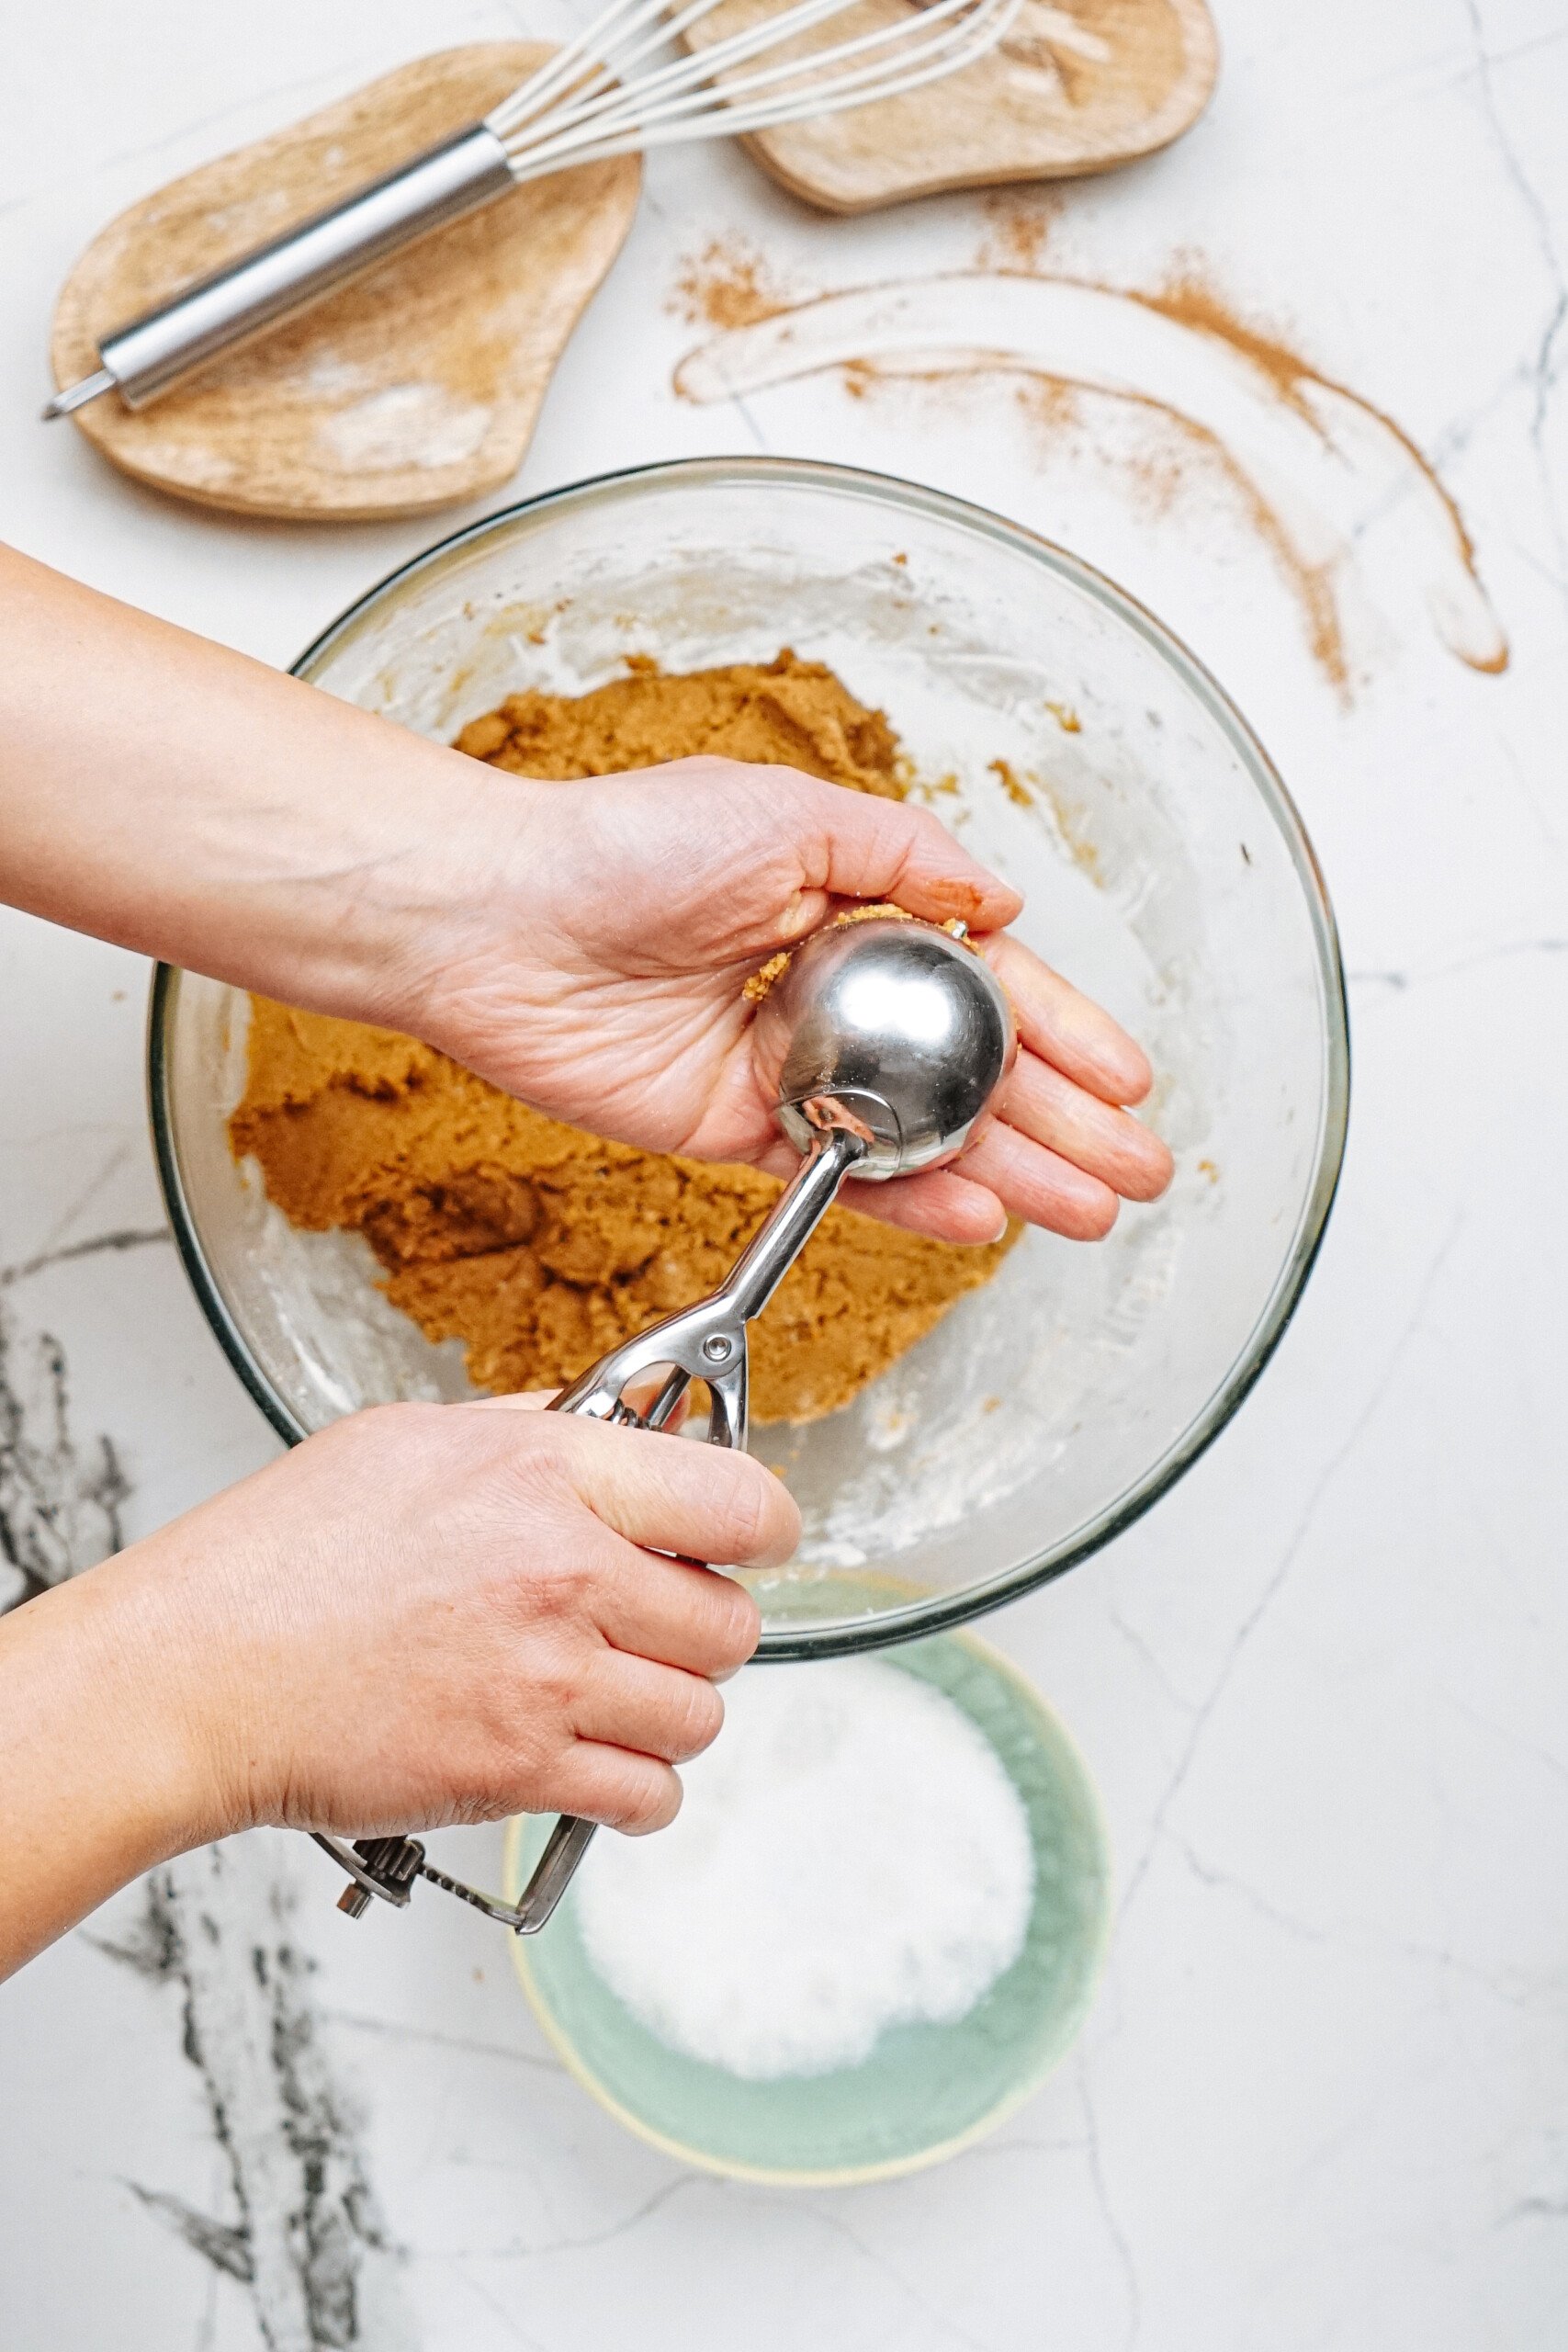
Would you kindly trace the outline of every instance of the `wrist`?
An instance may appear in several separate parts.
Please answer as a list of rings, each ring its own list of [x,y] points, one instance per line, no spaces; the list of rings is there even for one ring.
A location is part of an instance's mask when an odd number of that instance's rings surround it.
[[[383,919],[374,968],[362,971],[359,1001],[375,1005],[356,1016],[420,1038],[462,1060],[475,1008],[490,996],[493,974],[505,973],[506,1002],[489,1009],[510,1016],[524,1009],[530,945],[540,944],[549,907],[547,878],[553,864],[540,822],[553,787],[533,779],[496,773],[477,761],[455,752],[442,755],[469,774],[420,779],[427,795],[434,782],[445,788],[431,802],[431,823],[400,860],[388,867],[381,897]]]
[[[441,998],[443,977],[476,945],[488,889],[525,811],[524,796],[470,759],[356,712],[351,741],[357,759],[342,762],[330,786],[284,815],[273,856],[248,908],[243,907],[230,966],[243,958],[245,967],[216,973],[287,1002],[423,1037]],[[374,772],[367,770],[365,728],[373,728]]]
[[[168,1646],[125,1555],[20,1607],[0,1623],[0,1849],[6,1855],[6,1903],[0,1905],[0,1978],[145,1870],[227,1828],[189,1710],[175,1696]]]
[[[51,1669],[69,1692],[71,1720],[87,1720],[94,1770],[115,1793],[126,1836],[138,1853],[137,1869],[238,1827],[220,1755],[215,1752],[203,1691],[204,1662],[181,1623],[177,1600],[166,1591],[156,1535],[40,1600],[36,1606],[59,1605],[59,1621],[51,1630]]]

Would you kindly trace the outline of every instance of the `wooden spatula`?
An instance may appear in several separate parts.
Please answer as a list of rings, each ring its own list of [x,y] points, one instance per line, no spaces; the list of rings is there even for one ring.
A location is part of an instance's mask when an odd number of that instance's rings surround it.
[[[541,179],[434,234],[257,343],[230,355],[141,414],[108,396],[75,414],[75,427],[130,475],[189,500],[256,515],[350,520],[420,511],[474,497],[507,481],[524,458],[551,375],[571,330],[619,251],[637,207],[641,164],[630,155]],[[68,384],[96,365],[96,336],[480,116],[548,53],[540,44],[494,42],[460,47],[413,62],[293,127],[204,166],[128,209],[102,232],[73,267],[57,304],[51,354],[57,382]]]
[[[790,190],[825,210],[851,214],[937,190],[1100,173],[1148,153],[1178,138],[1201,113],[1217,78],[1219,45],[1205,0],[1025,0],[1012,28],[992,54],[951,78],[871,106],[752,135],[744,142],[761,164]],[[914,0],[863,0],[860,7],[833,22],[837,39],[907,18]],[[711,40],[772,10],[777,0],[732,0],[693,31],[692,39]]]

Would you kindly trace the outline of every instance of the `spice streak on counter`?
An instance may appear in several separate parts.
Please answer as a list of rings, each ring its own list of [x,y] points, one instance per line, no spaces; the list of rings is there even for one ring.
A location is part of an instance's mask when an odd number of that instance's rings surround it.
[[[1243,321],[1187,258],[1154,290],[1123,289],[1040,270],[1022,244],[1020,266],[987,266],[790,300],[750,252],[713,246],[688,265],[680,288],[686,312],[721,329],[676,367],[675,390],[698,404],[746,395],[816,372],[838,371],[849,392],[863,399],[880,384],[1021,377],[1043,401],[1047,427],[1076,424],[1075,396],[1100,394],[1145,411],[1175,429],[1197,460],[1215,463],[1238,492],[1247,521],[1269,549],[1301,608],[1312,657],[1342,700],[1351,699],[1354,669],[1347,644],[1341,581],[1369,552],[1359,542],[1372,523],[1399,559],[1389,570],[1415,586],[1443,644],[1473,670],[1496,673],[1507,665],[1508,645],[1479,578],[1472,541],[1452,497],[1406,431],[1371,401],[1321,373],[1280,338]],[[1122,471],[1135,492],[1145,488],[1135,465]]]

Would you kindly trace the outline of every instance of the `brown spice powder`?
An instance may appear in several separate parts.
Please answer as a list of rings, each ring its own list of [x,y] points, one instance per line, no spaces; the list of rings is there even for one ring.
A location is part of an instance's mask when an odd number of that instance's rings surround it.
[[[778,1194],[778,1182],[753,1170],[649,1154],[581,1132],[527,1108],[431,1048],[405,1037],[254,999],[246,1092],[230,1125],[235,1156],[255,1154],[270,1197],[298,1227],[363,1231],[385,1271],[385,1293],[434,1341],[460,1339],[475,1385],[499,1393],[563,1385],[603,1351],[717,1285]],[[884,716],[861,705],[829,670],[784,653],[773,663],[665,677],[650,662],[581,698],[523,693],[463,730],[458,745],[502,770],[557,779],[615,772],[702,752],[796,765],[849,787],[897,797],[901,791],[899,744]],[[961,1250],[903,1232],[840,1206],[831,1211],[751,1334],[752,1412],[760,1421],[807,1421],[839,1408],[930,1329],[958,1297],[989,1278],[1010,1243]]]
[[[1064,192],[1057,187],[987,190],[981,198],[986,229],[976,254],[977,267],[1029,274],[1038,271],[1053,230],[1061,216],[1066,201]]]
[[[1268,548],[1299,605],[1311,657],[1343,702],[1350,702],[1354,683],[1332,570],[1304,559],[1262,490],[1221,439],[1153,394],[1120,390],[1100,395],[1142,412],[1154,430],[1140,451],[1109,451],[1086,427],[1086,408],[1096,390],[1031,367],[1026,358],[965,356],[918,369],[867,356],[840,362],[835,370],[844,392],[858,401],[939,403],[956,409],[973,404],[1012,378],[1011,398],[1040,444],[1105,459],[1152,520],[1206,501],[1235,510]],[[1074,281],[1160,314],[1190,331],[1222,340],[1259,371],[1273,397],[1322,435],[1311,393],[1315,386],[1357,404],[1389,432],[1441,502],[1451,522],[1461,562],[1477,577],[1474,546],[1454,500],[1413,439],[1385,411],[1314,367],[1277,330],[1245,318],[1210,280],[1201,255],[1180,254],[1163,283],[1150,289],[1117,288],[1089,278]],[[1010,193],[985,202],[987,227],[974,257],[980,274],[1052,282],[1055,274],[1043,266],[1058,191],[1026,200]],[[716,245],[704,258],[713,305],[690,313],[717,324],[739,326],[811,304],[810,299],[784,298],[771,285],[753,300],[760,264],[723,276]],[[1474,668],[1496,673],[1508,666],[1507,646],[1483,654],[1455,649]]]
[[[685,259],[674,289],[674,307],[691,324],[705,324],[723,329],[748,325],[786,308],[802,297],[782,286],[772,266],[755,247],[738,236],[712,240],[701,252]]]

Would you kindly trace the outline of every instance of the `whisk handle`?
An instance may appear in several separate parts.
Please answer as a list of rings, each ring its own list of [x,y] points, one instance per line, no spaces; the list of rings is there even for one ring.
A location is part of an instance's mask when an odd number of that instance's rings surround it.
[[[100,376],[58,393],[45,414],[65,413],[95,392],[115,388],[130,409],[144,407],[207,362],[317,301],[370,266],[428,233],[510,191],[516,185],[502,141],[482,123],[472,125],[321,213],[194,284],[166,303],[112,332],[99,344]]]

